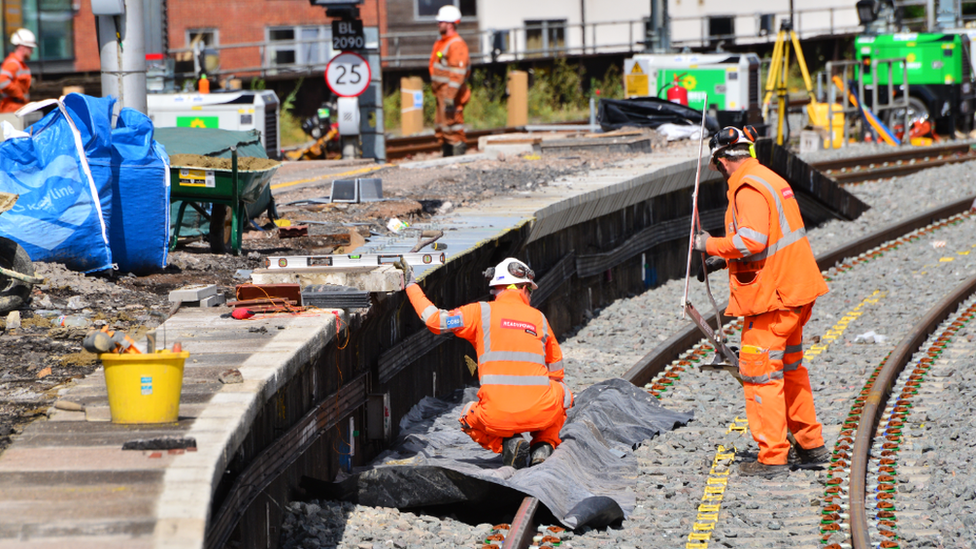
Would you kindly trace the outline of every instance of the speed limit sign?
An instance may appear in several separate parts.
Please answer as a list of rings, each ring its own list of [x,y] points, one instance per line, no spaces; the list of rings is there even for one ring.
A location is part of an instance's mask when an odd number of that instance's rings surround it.
[[[369,85],[371,78],[371,73],[368,62],[361,56],[355,53],[343,52],[332,59],[326,67],[325,78],[327,85],[337,96],[346,97],[355,97],[361,95]]]

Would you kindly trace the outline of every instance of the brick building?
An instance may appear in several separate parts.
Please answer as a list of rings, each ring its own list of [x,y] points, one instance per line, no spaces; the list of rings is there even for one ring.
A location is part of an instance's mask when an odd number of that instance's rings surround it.
[[[263,76],[285,73],[294,74],[321,70],[331,57],[331,24],[323,7],[312,6],[308,0],[143,0],[144,24],[147,54],[179,55],[179,50],[191,47],[195,40],[219,51],[220,71],[239,73],[249,69]],[[38,36],[39,47],[31,62],[32,71],[39,80],[98,72],[100,67],[95,18],[91,12],[91,0],[0,0],[0,26],[2,30],[4,56],[11,50],[9,38],[18,28],[27,27]],[[378,35],[387,32],[386,0],[366,0],[359,8],[369,39],[378,40]],[[227,48],[236,44],[253,44],[247,47]]]

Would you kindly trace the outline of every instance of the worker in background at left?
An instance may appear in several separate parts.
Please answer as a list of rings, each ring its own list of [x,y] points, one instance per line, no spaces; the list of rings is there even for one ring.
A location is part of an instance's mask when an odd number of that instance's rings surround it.
[[[484,272],[494,298],[492,302],[476,302],[451,310],[437,309],[415,281],[410,266],[405,267],[405,286],[408,298],[422,321],[435,334],[451,333],[472,343],[478,356],[478,373],[480,384],[477,402],[468,403],[459,419],[462,430],[483,447],[501,455],[503,465],[517,468],[543,463],[561,442],[559,435],[574,397],[563,382],[564,374],[561,350],[544,314],[530,305],[530,292],[537,288],[532,270],[518,259],[508,258]],[[531,434],[531,443],[521,436],[527,432]]]
[[[457,25],[461,19],[461,11],[451,4],[440,8],[436,18],[441,38],[434,44],[429,65],[432,90],[436,98],[437,106],[435,117],[435,134],[445,156],[463,155],[466,150],[463,110],[470,98],[471,93],[465,81],[470,75],[469,47],[457,32]]]
[[[0,113],[13,113],[29,102],[29,90],[31,83],[31,72],[27,64],[32,54],[33,50],[37,47],[35,35],[29,29],[21,28],[14,32],[11,38],[11,43],[14,47],[14,51],[5,59],[0,67]]]

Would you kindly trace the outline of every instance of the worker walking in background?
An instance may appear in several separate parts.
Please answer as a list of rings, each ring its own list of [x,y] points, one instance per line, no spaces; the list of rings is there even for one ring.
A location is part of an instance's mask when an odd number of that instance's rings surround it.
[[[829,457],[822,435],[822,427],[817,419],[807,369],[802,363],[802,328],[809,319],[815,299],[828,291],[808,241],[797,200],[787,182],[753,158],[755,130],[747,125],[745,132],[728,126],[712,137],[710,169],[719,171],[727,180],[729,205],[725,217],[726,237],[712,237],[705,231],[695,236],[694,249],[710,255],[703,267],[704,273],[728,267],[730,276],[730,300],[725,315],[745,317],[738,365],[745,393],[747,418],[752,435],[759,447],[758,461],[742,463],[739,474],[771,477],[787,473],[790,445],[787,438],[787,429],[792,432],[798,445],[797,456],[802,465],[823,465]]]
[[[566,419],[566,410],[572,406],[573,395],[563,382],[564,375],[561,350],[544,314],[530,305],[530,292],[536,288],[533,271],[518,259],[508,258],[484,272],[495,301],[471,303],[450,311],[436,308],[413,279],[412,269],[406,268],[406,291],[412,305],[429,330],[436,334],[451,333],[472,343],[478,356],[478,372],[480,384],[477,401],[468,404],[459,420],[462,430],[484,448],[503,454],[503,465],[522,468],[531,460],[531,465],[542,463],[560,443],[559,433]],[[531,432],[531,444],[521,436],[524,432]]]
[[[31,83],[31,72],[26,63],[31,57],[33,50],[37,47],[35,35],[28,29],[21,28],[13,33],[11,37],[11,43],[16,49],[5,59],[0,67],[0,113],[13,113],[29,102],[29,90]]]
[[[440,8],[436,18],[441,38],[434,44],[429,65],[432,90],[436,98],[437,106],[435,117],[435,134],[445,156],[463,155],[466,150],[464,127],[463,109],[472,95],[465,82],[470,73],[469,47],[458,34],[456,28],[461,19],[461,11],[451,4]]]

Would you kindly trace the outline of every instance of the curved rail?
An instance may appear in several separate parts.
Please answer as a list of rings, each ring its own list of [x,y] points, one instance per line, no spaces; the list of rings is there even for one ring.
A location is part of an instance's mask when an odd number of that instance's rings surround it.
[[[916,324],[911,333],[902,340],[886,361],[868,395],[859,419],[852,454],[849,491],[851,538],[854,549],[868,549],[872,547],[869,535],[868,519],[865,507],[867,466],[874,437],[880,418],[880,413],[888,399],[895,381],[918,349],[935,330],[962,302],[976,291],[976,276],[973,276],[955,288],[953,292],[946,297],[934,307]]]
[[[976,196],[971,196],[946,205],[934,208],[906,220],[892,224],[870,234],[818,256],[817,263],[821,270],[827,270],[846,259],[862,254],[891,240],[940,220],[970,210]],[[622,377],[638,387],[644,386],[671,363],[679,359],[679,355],[694,346],[703,337],[696,325],[689,322],[686,326],[643,357]],[[715,324],[715,312],[705,317],[710,326]],[[722,325],[733,319],[722,314]],[[720,311],[725,309],[727,301],[719,305]]]

